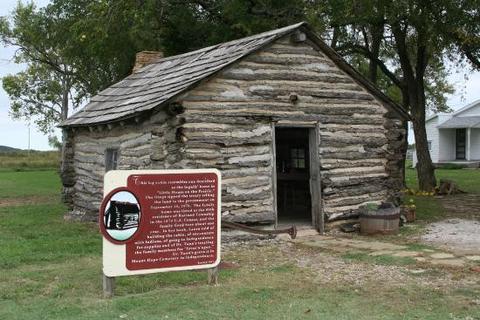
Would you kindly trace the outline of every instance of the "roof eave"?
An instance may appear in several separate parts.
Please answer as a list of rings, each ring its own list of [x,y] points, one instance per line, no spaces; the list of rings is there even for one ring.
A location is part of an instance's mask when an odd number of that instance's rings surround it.
[[[454,112],[454,113],[451,115],[456,116],[478,105],[479,103],[480,105],[480,99],[476,100]]]

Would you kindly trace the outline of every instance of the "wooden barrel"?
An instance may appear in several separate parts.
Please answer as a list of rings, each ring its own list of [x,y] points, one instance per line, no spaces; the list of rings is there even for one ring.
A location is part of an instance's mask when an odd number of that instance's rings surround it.
[[[359,222],[360,220],[360,233],[365,235],[382,234],[386,235],[389,234],[394,234],[399,231],[400,215],[400,208],[383,208],[385,209],[370,210],[360,213]]]

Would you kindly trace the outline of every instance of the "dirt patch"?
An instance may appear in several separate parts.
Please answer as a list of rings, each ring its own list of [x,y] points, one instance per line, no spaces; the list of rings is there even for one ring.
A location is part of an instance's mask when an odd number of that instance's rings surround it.
[[[367,287],[380,287],[401,288],[409,284],[414,284],[429,288],[448,290],[452,288],[464,286],[476,286],[480,278],[478,274],[461,270],[432,268],[428,265],[417,265],[408,267],[392,265],[380,265],[355,261],[347,261],[338,256],[323,252],[319,252],[315,250],[308,251],[295,248],[295,257],[298,267],[307,268],[313,271],[315,276],[313,280],[322,285],[345,287],[349,286],[358,288]]]
[[[58,200],[57,197],[53,196],[29,196],[31,197],[26,196],[28,197],[8,198],[0,198],[0,208],[3,207],[15,206],[30,205],[43,204]]]
[[[387,283],[392,286],[403,286],[409,277],[406,271],[407,269],[402,267],[375,265],[354,261],[347,261],[336,255],[315,250],[302,249],[291,247],[285,251],[294,255],[297,265],[303,268],[308,268],[314,271],[315,275],[314,281],[320,284],[329,284],[327,285],[337,284],[343,286],[352,286],[359,287],[368,284],[383,284]]]
[[[426,229],[426,233],[421,238],[424,242],[452,250],[459,253],[480,253],[480,222],[475,220],[456,219],[449,219],[429,224]]]
[[[461,218],[469,220],[476,220],[480,221],[480,195],[471,193],[469,194],[463,194],[451,196],[443,196],[437,198],[446,212],[449,217]]]

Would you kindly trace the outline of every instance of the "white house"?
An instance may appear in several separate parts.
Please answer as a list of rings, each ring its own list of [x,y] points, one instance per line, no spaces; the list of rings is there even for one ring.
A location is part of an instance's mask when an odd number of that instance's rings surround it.
[[[426,119],[426,128],[430,154],[434,164],[439,165],[447,163],[454,163],[477,167],[480,165],[480,99],[452,113],[448,114],[436,114]],[[413,165],[415,166],[417,162],[416,152],[413,153]]]

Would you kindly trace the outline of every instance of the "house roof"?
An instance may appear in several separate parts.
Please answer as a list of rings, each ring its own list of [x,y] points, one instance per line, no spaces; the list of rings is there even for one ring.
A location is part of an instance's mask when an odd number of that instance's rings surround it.
[[[433,114],[429,116],[428,116],[425,121],[426,122],[427,122],[436,118],[437,118],[439,114]]]
[[[147,65],[119,82],[112,85],[90,99],[89,103],[79,111],[60,124],[61,127],[85,126],[109,123],[130,118],[168,102],[180,94],[184,93],[204,79],[223,69],[243,57],[264,47],[279,38],[300,28],[307,33],[310,39],[343,70],[403,118],[408,118],[408,114],[397,104],[390,99],[353,68],[334,51],[313,33],[304,21],[293,25],[248,37],[216,45],[179,55],[159,59],[151,64]]]
[[[440,115],[448,115],[452,117],[455,117],[464,112],[469,110],[474,107],[478,106],[480,103],[480,99],[477,100],[457,110],[452,113],[436,113],[426,118],[426,122],[427,122],[439,116]]]
[[[453,113],[454,116],[458,115],[466,111],[467,111],[472,108],[475,107],[480,104],[480,99],[475,101],[461,108]]]
[[[454,128],[480,128],[480,116],[470,116],[468,117],[453,117],[437,126],[437,128],[441,128],[445,129],[449,128],[453,129]]]

